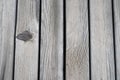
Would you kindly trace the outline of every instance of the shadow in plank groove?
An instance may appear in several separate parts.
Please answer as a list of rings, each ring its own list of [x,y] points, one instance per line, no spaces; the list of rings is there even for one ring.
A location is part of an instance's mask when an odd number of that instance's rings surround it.
[[[66,80],[66,0],[63,0],[63,80]]]
[[[39,36],[38,34],[39,38],[38,42],[39,40],[38,44],[39,43],[38,47],[39,45],[38,50],[39,50],[38,53],[38,76],[37,74],[38,78],[37,80],[40,80],[40,58],[41,46],[41,22],[42,10],[42,0],[40,0],[40,4],[39,13]]]
[[[91,33],[90,30],[91,32],[90,27],[91,29],[90,24],[90,0],[88,0],[88,35],[89,39],[88,37],[89,41],[89,80],[91,80]]]
[[[14,34],[14,49],[13,62],[13,78],[12,76],[13,80],[14,80],[15,70],[15,58],[16,46],[16,33],[17,21],[18,8],[18,0],[16,0],[16,5],[15,18],[15,27],[14,31],[15,29]]]
[[[117,69],[116,62],[117,64],[116,59],[116,41],[115,37],[116,39],[115,34],[115,23],[114,18],[115,20],[114,15],[115,17],[114,10],[114,0],[111,0],[111,4],[112,14],[112,20],[113,32],[113,42],[114,54],[114,64],[115,68],[114,66],[115,70],[115,80],[117,80]]]

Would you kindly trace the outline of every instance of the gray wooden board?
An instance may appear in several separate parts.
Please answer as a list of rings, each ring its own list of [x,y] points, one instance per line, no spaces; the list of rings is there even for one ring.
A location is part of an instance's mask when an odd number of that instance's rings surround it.
[[[120,0],[114,0],[114,10],[115,16],[114,14],[115,18],[115,30],[116,44],[116,56],[117,70],[117,80],[120,80]]]
[[[40,55],[41,53],[40,62],[40,80],[63,80],[63,62],[62,64],[63,60],[63,4],[62,0],[42,0],[42,18],[41,35],[41,47],[40,51],[41,49]]]
[[[115,80],[114,65],[114,59],[113,42],[113,38],[112,17],[111,0],[90,0],[90,9],[91,25],[91,63],[92,73],[91,71],[92,75],[92,80]]]
[[[13,63],[13,58],[14,42],[14,35],[15,19],[15,10],[16,0],[0,0],[0,80],[12,80]]]
[[[66,27],[67,31],[67,42],[66,63],[66,80],[89,80],[89,46],[88,48],[89,43],[87,42],[89,42],[88,37],[89,33],[88,35],[88,16],[87,1],[89,0],[66,0],[66,18],[67,22],[66,20],[67,28]]]
[[[38,66],[38,43],[39,45],[38,41],[39,37],[38,39],[39,29],[39,0],[18,0],[18,8],[17,25],[16,36],[17,36],[25,31],[27,31],[31,33],[32,35],[32,39],[28,40],[29,41],[24,41],[16,38],[16,48],[15,65],[15,80],[37,80]],[[28,37],[26,36],[24,37],[22,38],[24,38]]]

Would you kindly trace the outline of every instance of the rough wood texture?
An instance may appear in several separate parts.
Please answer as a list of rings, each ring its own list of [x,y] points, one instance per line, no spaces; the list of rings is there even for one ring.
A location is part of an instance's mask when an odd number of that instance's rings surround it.
[[[62,79],[63,77],[63,72],[62,74],[63,68],[63,62],[62,64],[63,60],[63,11],[62,13],[63,9],[63,4],[62,0],[42,0],[42,18],[41,35],[41,53],[40,62],[41,60],[40,67],[40,80],[64,80]]]
[[[88,44],[89,46],[88,41],[88,15],[87,4],[87,0],[66,0],[66,9],[67,15],[66,13],[67,19],[66,23],[67,25],[67,45],[66,62],[66,80],[89,80],[89,49]]]
[[[12,80],[13,63],[13,58],[14,42],[14,35],[15,19],[15,10],[16,0],[0,0],[0,80]]]
[[[91,14],[90,12],[91,19],[91,55],[92,61],[91,59],[92,75],[92,80],[115,80],[114,67],[114,59],[113,42],[113,38],[112,17],[111,0],[90,0],[90,6],[91,4],[90,9]]]
[[[117,70],[117,80],[120,80],[120,0],[114,0],[114,10],[115,16],[114,14],[115,18],[115,25],[114,28],[115,26],[115,30],[116,44],[116,56]]]
[[[32,39],[31,39],[27,41],[22,40],[18,38],[16,38],[16,48],[15,65],[15,80],[37,80],[38,60],[38,43],[39,45],[38,41],[39,27],[39,0],[18,0],[18,9],[17,28],[16,35],[17,37],[20,33],[21,34],[25,32],[23,31],[29,31],[30,34],[32,34]],[[20,37],[26,39],[24,38],[29,37],[24,34],[22,35],[27,36],[25,37]]]

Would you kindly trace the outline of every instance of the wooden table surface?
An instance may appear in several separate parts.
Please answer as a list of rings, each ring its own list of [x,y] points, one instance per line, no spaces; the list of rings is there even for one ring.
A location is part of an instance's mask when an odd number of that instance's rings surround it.
[[[0,80],[120,80],[120,0],[0,0]]]

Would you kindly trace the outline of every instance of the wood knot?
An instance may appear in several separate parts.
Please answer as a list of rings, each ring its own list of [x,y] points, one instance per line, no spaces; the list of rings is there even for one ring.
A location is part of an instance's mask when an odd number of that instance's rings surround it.
[[[17,39],[24,41],[25,41],[25,42],[30,40],[31,38],[32,40],[32,34],[28,31],[27,30],[17,35]]]

